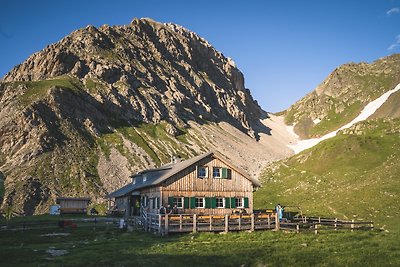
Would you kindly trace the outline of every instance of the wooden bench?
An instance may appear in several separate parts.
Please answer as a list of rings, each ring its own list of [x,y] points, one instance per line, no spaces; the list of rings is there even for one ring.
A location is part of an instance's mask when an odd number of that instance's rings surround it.
[[[86,214],[87,210],[86,208],[60,208],[60,214]]]

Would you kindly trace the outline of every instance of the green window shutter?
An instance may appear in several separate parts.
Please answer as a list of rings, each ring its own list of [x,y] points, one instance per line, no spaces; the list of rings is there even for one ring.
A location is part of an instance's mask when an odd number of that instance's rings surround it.
[[[210,197],[206,197],[205,200],[205,208],[211,208],[211,198]]]
[[[227,179],[232,179],[232,170],[231,169],[227,169]]]
[[[246,196],[244,199],[244,208],[249,208],[249,200]]]
[[[191,209],[195,208],[195,197],[191,197],[190,200],[190,207]]]
[[[226,179],[227,177],[227,168],[222,168],[222,172],[221,177]]]
[[[168,204],[172,207],[173,207],[174,197],[168,197]]]
[[[231,202],[231,208],[236,208],[235,198],[236,199],[235,197],[232,198],[230,198]]]
[[[216,199],[217,198],[213,197],[211,199],[211,208],[214,208],[212,209],[216,208]]]
[[[230,198],[225,198],[225,208],[229,208],[231,207],[230,203],[231,205],[230,201]]]
[[[184,208],[187,209],[189,208],[189,197],[184,197]]]

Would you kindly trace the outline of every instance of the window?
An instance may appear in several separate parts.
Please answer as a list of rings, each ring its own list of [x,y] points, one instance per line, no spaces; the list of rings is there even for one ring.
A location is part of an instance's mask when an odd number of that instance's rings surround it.
[[[196,169],[198,169],[198,177],[201,178],[207,178],[208,176],[208,168],[205,166],[200,166]]]
[[[224,208],[225,206],[225,198],[219,197],[217,197],[215,198],[216,202],[216,208]]]
[[[232,174],[231,169],[218,167],[213,167],[213,178],[220,178],[227,179],[231,179]]]
[[[176,204],[177,208],[183,208],[184,200],[184,198],[182,197],[174,197],[173,200],[173,205],[172,207],[174,207]]]
[[[213,178],[222,178],[222,168],[217,167],[213,167]]]
[[[196,197],[195,200],[195,208],[204,208],[205,206],[205,199],[202,197]]]
[[[243,198],[235,198],[235,207],[238,208],[244,208],[243,202]]]
[[[143,196],[142,199],[143,206],[146,207],[148,206],[148,202],[149,202],[148,196]]]

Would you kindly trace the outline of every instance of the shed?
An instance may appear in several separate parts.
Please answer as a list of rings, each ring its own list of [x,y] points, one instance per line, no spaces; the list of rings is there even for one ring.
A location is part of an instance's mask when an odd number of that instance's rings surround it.
[[[73,214],[71,213],[80,214],[86,214],[87,212],[88,205],[91,199],[89,198],[82,198],[64,197],[60,197],[56,199],[56,203],[60,205],[60,214]]]

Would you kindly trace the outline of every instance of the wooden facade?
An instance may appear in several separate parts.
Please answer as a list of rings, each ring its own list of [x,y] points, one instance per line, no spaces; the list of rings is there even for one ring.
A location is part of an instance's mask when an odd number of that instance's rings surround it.
[[[132,202],[132,195],[137,195],[143,210],[148,213],[158,213],[161,206],[167,207],[169,204],[171,208],[177,206],[175,210],[179,214],[206,214],[221,215],[237,213],[252,213],[253,209],[253,190],[260,185],[256,180],[249,178],[246,173],[225,160],[222,156],[214,153],[207,153],[192,159],[182,162],[177,163],[169,168],[150,170],[145,171],[141,174],[134,176],[135,181],[130,190],[124,195],[119,197],[115,197],[116,203],[125,207],[125,216],[133,215],[134,204]],[[140,185],[145,175],[156,181],[145,186]]]
[[[60,205],[60,212],[61,214],[72,213],[80,213],[85,214],[87,211],[88,205],[90,201],[90,198],[76,198],[60,197],[56,199],[56,203]]]

